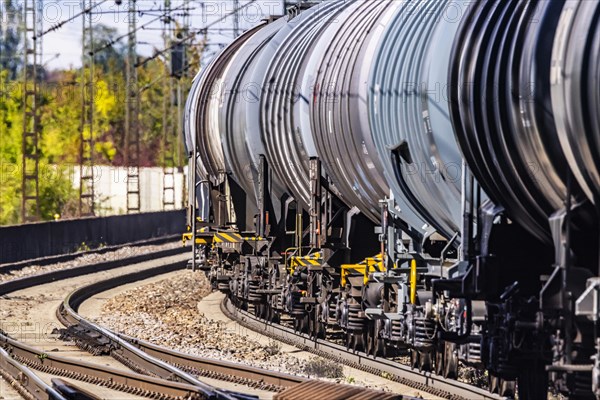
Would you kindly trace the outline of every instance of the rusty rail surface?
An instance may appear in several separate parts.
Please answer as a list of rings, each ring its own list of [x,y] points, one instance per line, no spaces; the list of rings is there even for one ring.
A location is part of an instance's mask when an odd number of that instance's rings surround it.
[[[133,354],[141,353],[138,358],[114,357],[124,364],[136,368],[135,361],[142,360],[142,367],[135,372],[123,371],[86,362],[53,355],[17,341],[0,332],[0,370],[4,378],[26,399],[65,399],[63,395],[40,379],[32,370],[37,370],[57,376],[68,377],[125,392],[158,399],[234,399],[228,394],[219,392],[188,375],[186,380],[174,381],[181,377],[180,371],[167,365],[163,367],[169,374],[157,374],[143,367],[151,365],[156,371],[160,368],[142,352],[134,348]],[[182,248],[177,248],[149,253],[61,270],[52,271],[0,283],[0,296],[19,290],[60,280],[117,268],[159,258],[167,258],[182,253]],[[154,269],[156,274],[164,273],[185,267],[185,261],[173,262],[166,261]]]
[[[383,358],[373,358],[362,352],[349,350],[342,346],[323,339],[312,338],[305,334],[294,331],[292,328],[271,322],[266,322],[245,311],[237,309],[226,297],[221,304],[221,310],[230,318],[247,328],[288,344],[363,371],[381,376],[385,375],[400,383],[440,397],[456,400],[469,400],[473,399],[490,400],[499,400],[504,398],[484,389],[451,379],[447,379],[433,373],[418,371],[400,363]]]
[[[26,366],[12,358],[10,354],[3,348],[0,348],[0,374],[5,381],[10,385],[22,396],[27,399],[44,400],[67,400],[59,392],[43,381],[30,369]]]
[[[170,262],[166,261],[160,265],[131,273],[117,276],[77,289],[68,295],[57,311],[58,318],[67,328],[66,333],[82,348],[96,354],[109,354],[133,370],[125,372],[111,368],[52,355],[18,342],[4,335],[0,335],[0,346],[8,351],[0,355],[0,364],[7,379],[14,381],[16,387],[20,387],[25,398],[38,399],[62,399],[67,398],[37,377],[31,370],[37,370],[57,376],[67,377],[151,398],[170,399],[248,399],[254,396],[217,389],[198,380],[195,376],[203,376],[243,384],[250,387],[276,392],[280,398],[293,399],[298,398],[295,392],[316,395],[334,390],[329,385],[311,384],[314,380],[218,360],[214,360],[190,355],[110,331],[87,320],[77,313],[78,307],[86,300],[98,293],[123,285],[184,268],[186,261]],[[64,270],[60,270],[0,283],[0,295],[29,287],[78,276],[179,254],[182,249],[173,249],[116,260],[112,260]],[[350,390],[347,385],[338,385],[337,393]],[[369,395],[366,389],[352,388],[353,393],[357,390],[363,395]],[[407,398],[402,396],[391,396],[385,398]],[[19,384],[19,379],[27,385]]]
[[[10,338],[4,334],[0,334],[0,345],[4,350],[3,354],[7,361],[20,366],[59,376],[67,377],[92,383],[109,388],[151,398],[157,398],[179,399],[183,398],[202,399],[207,397],[194,386],[178,382],[168,381],[149,376],[121,370],[83,361],[70,359],[39,350]],[[63,399],[61,395],[37,378],[31,377],[27,385],[23,385],[32,396],[37,399]],[[41,390],[45,391],[48,395],[42,395]]]
[[[241,384],[254,388],[277,392],[304,382],[309,379],[225,361],[205,358],[187,354],[122,334],[117,334],[86,319],[77,313],[78,308],[84,301],[101,292],[120,286],[169,272],[174,266],[163,266],[143,270],[97,282],[74,291],[64,300],[58,311],[59,318],[64,325],[84,330],[88,330],[107,338],[114,347],[113,352],[128,352],[123,357],[130,359],[134,359],[146,369],[158,375],[165,375],[167,371],[162,369],[165,363],[172,367],[168,372],[172,374],[173,367],[190,374]],[[150,366],[147,361],[141,360],[143,355],[152,360],[161,362],[158,368]],[[134,349],[143,353],[133,353]]]

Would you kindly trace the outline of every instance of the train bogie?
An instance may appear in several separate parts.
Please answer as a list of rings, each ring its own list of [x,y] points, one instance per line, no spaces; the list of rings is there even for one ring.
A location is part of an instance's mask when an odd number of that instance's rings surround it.
[[[382,0],[339,1],[291,9],[286,17],[268,20],[239,37],[207,66],[195,80],[186,107],[186,142],[192,165],[190,235],[201,256],[193,259],[235,304],[270,322],[287,323],[314,339],[333,339],[371,357],[405,356],[413,367],[456,379],[462,367],[478,371],[474,380],[485,380],[491,391],[505,396],[538,399],[553,391],[580,398],[600,395],[598,313],[598,196],[600,185],[598,177],[598,20],[600,5],[597,1],[529,0],[399,2]]]

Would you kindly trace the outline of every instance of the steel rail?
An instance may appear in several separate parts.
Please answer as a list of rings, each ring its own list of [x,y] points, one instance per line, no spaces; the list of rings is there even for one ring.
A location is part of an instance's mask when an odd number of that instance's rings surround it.
[[[2,282],[0,284],[0,295],[5,295],[12,292],[48,283],[57,280],[61,280],[98,272],[119,268],[129,265],[149,261],[153,259],[166,257],[181,254],[190,250],[184,247],[170,249],[153,252],[148,252],[130,257],[122,258],[83,265],[77,267],[55,270]]]
[[[170,398],[189,398],[198,399],[206,397],[195,386],[178,382],[170,381],[136,373],[113,368],[78,360],[74,360],[44,352],[10,338],[4,334],[0,334],[0,344],[4,350],[3,356],[14,368],[18,368],[18,364],[24,365],[30,368],[54,375],[63,376],[85,381],[110,388],[153,398],[158,398],[166,395]],[[47,391],[47,385],[34,376],[30,375],[29,383],[26,387],[28,392],[35,396],[40,388]],[[50,390],[49,397],[33,397],[38,398],[60,399],[64,398],[55,391]]]
[[[64,376],[97,384],[113,389],[155,398],[191,398],[195,399],[206,398],[231,399],[229,395],[215,393],[209,385],[199,384],[190,376],[188,381],[180,382],[172,382],[173,373],[179,372],[167,366],[171,374],[154,377],[132,372],[125,372],[114,369],[52,355],[19,342],[1,333],[0,344],[7,352],[0,366],[8,381],[18,386],[20,379],[24,379],[28,386],[22,385],[19,391],[27,393],[26,397],[37,399],[54,398],[41,395],[42,389],[47,392],[47,386],[28,369],[31,368],[59,376]],[[160,258],[172,257],[183,252],[185,248],[176,248],[147,253],[119,259],[104,261],[67,269],[51,271],[0,283],[0,295],[5,295],[19,290],[49,283],[55,281],[118,268]],[[165,263],[157,268],[164,273],[185,267],[186,260]],[[120,360],[127,365],[128,359],[124,358]],[[40,387],[32,387],[39,383]]]
[[[128,336],[120,334],[119,336],[141,350],[153,356],[178,367],[200,374],[213,377],[212,372],[217,379],[238,378],[242,378],[235,381],[238,383],[254,386],[256,382],[262,383],[266,386],[257,386],[264,390],[273,390],[277,391],[294,386],[310,379],[292,375],[239,364],[222,360],[217,360],[195,356],[187,354],[160,346]]]
[[[117,334],[88,320],[77,312],[80,305],[85,301],[95,295],[113,288],[166,273],[181,267],[176,264],[151,268],[104,280],[79,288],[67,296],[58,311],[59,318],[65,326],[73,326],[78,325],[91,330],[107,338],[118,347],[123,347],[116,351],[126,351],[122,356],[128,359],[134,359],[136,364],[141,365],[144,369],[161,376],[171,376],[174,368],[194,374],[238,383],[267,390],[276,391],[292,387],[309,379],[220,360],[215,360],[186,354],[122,334]],[[148,360],[160,360],[159,366],[154,366]],[[167,363],[171,368],[164,370]],[[146,354],[147,358],[141,357]]]
[[[0,348],[0,374],[19,394],[25,398],[32,398],[36,400],[66,400],[66,398],[39,378],[33,371],[26,366],[12,358],[8,352],[4,348]]]
[[[207,376],[221,380],[230,381],[262,389],[280,392],[275,398],[290,399],[321,398],[330,398],[329,393],[365,396],[361,398],[387,399],[412,399],[407,397],[351,386],[327,383],[315,380],[219,360],[208,359],[186,354],[124,335],[116,335],[120,340],[145,352],[149,355],[181,369],[197,375]],[[76,315],[78,307],[86,300],[94,295],[124,284],[137,281],[162,273],[160,266],[101,281],[78,289],[66,298],[60,311],[62,315],[70,306],[69,317],[71,322],[89,326],[93,324],[80,315]],[[231,393],[237,398],[239,394]],[[94,327],[95,332],[99,331]],[[323,395],[327,397],[318,397]]]
[[[128,342],[120,338],[117,334],[82,317],[76,311],[83,301],[90,296],[112,288],[181,269],[187,265],[187,261],[177,261],[163,264],[159,266],[142,270],[137,272],[116,276],[75,290],[66,297],[57,311],[57,316],[60,322],[67,327],[77,326],[92,332],[94,336],[104,338],[110,348],[110,355],[135,370],[156,376],[163,379],[173,380],[191,385],[199,389],[206,398],[235,399],[232,396],[205,383],[188,373],[142,351]]]
[[[51,264],[70,261],[85,255],[96,254],[104,254],[108,252],[115,251],[125,247],[135,247],[153,245],[158,245],[170,242],[174,242],[181,239],[181,235],[177,234],[178,235],[171,235],[158,238],[147,239],[133,242],[116,245],[113,245],[95,249],[64,254],[42,257],[15,262],[0,264],[0,274],[4,274],[13,271],[22,269],[28,266],[37,265],[43,266]]]
[[[386,375],[394,377],[396,381],[423,391],[449,399],[466,399],[499,400],[504,398],[488,391],[468,384],[451,379],[447,379],[432,373],[415,370],[403,364],[382,358],[372,358],[361,352],[348,350],[343,346],[321,339],[314,339],[305,334],[299,333],[288,327],[261,320],[247,312],[236,309],[226,296],[221,305],[221,310],[230,318],[247,328],[304,350],[345,364],[354,368],[378,375]]]

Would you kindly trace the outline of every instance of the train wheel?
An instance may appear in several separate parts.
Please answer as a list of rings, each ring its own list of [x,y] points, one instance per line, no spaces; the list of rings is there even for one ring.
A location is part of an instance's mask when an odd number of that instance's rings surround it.
[[[365,351],[367,355],[371,355],[375,356],[375,349],[374,351],[375,345],[374,343],[375,339],[375,330],[374,325],[372,321],[369,321],[366,326],[366,331],[367,329],[366,336]]]
[[[353,349],[355,352],[360,351],[366,352],[367,338],[367,332],[365,331],[366,332],[356,333],[352,336],[354,336]]]
[[[437,375],[443,376],[444,372],[446,368],[446,364],[444,358],[445,354],[444,351],[437,350],[436,352],[435,350],[435,368],[434,370]]]
[[[525,400],[546,398],[548,390],[548,375],[542,362],[537,361],[533,361],[529,368],[525,368],[521,369],[518,381],[518,389],[519,399]]]
[[[426,351],[428,352],[420,352],[419,357],[419,367],[421,371],[431,371],[432,369],[433,360],[432,355],[430,351]]]
[[[359,336],[355,331],[352,335],[352,344],[351,348],[355,353],[359,348]]]
[[[497,377],[489,373],[488,378],[488,390],[492,393],[497,394],[499,391],[499,384],[500,378]]]
[[[516,382],[514,381],[510,381],[502,379],[501,378],[499,388],[499,392],[500,396],[507,398],[515,398],[516,392]]]
[[[270,308],[270,321],[274,323],[279,323],[280,321],[280,315],[278,311],[275,308],[271,307]]]
[[[309,319],[308,323],[309,325],[308,330],[309,336],[313,339],[315,339],[317,335],[316,316],[314,312],[310,312],[309,315]]]
[[[297,316],[295,316],[294,319],[294,330],[297,332],[301,332],[302,326],[302,318]]]
[[[419,352],[415,349],[410,349],[410,360],[411,368],[416,369],[418,369],[420,364],[420,356]]]
[[[267,304],[263,304],[261,305],[262,311],[262,318],[266,321],[270,321],[270,306]]]
[[[382,333],[383,324],[381,320],[376,320],[374,325],[373,340],[373,353],[374,357],[386,357],[386,348],[384,340],[381,335]]]
[[[273,317],[273,310],[270,304],[266,304],[265,307],[266,308],[265,315],[265,320],[271,322]]]
[[[315,339],[320,338],[325,338],[325,325],[323,322],[319,321],[319,317],[320,313],[316,309],[309,314],[309,333],[311,337]]]
[[[310,326],[310,316],[307,314],[305,314],[302,319],[301,326],[301,332],[306,333],[310,333],[309,328],[310,330],[309,324]]]
[[[443,375],[445,378],[456,379],[458,378],[458,369],[459,365],[458,356],[456,350],[456,345],[452,343],[445,343],[444,350],[444,366]]]
[[[326,336],[326,325],[322,321],[316,320],[316,338],[319,338],[324,339]]]

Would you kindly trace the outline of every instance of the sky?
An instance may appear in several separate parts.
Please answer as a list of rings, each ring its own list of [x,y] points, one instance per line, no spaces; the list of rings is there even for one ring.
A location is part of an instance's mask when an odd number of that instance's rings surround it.
[[[43,27],[44,31],[65,21],[63,26],[43,36],[43,64],[49,69],[58,69],[81,66],[82,17],[76,15],[82,12],[82,0],[43,0]],[[188,3],[190,25],[192,30],[199,30],[209,25],[207,58],[233,39],[233,16],[227,16],[235,10],[235,0],[221,0],[197,1],[171,0],[172,16],[181,22],[187,6],[183,3]],[[137,0],[138,17],[137,24],[139,29],[137,33],[138,46],[137,51],[143,56],[150,56],[157,50],[163,49],[162,28],[161,18],[164,14],[164,0]],[[128,29],[127,14],[129,2],[125,0],[118,6],[114,0],[94,0],[94,14],[91,18],[94,24],[101,23],[117,28],[120,35],[125,35]],[[272,14],[281,15],[283,9],[282,0],[238,0],[238,7],[244,7],[239,14],[239,25],[241,30],[247,29],[259,23],[262,18]],[[121,40],[124,45],[127,41],[126,37]]]

